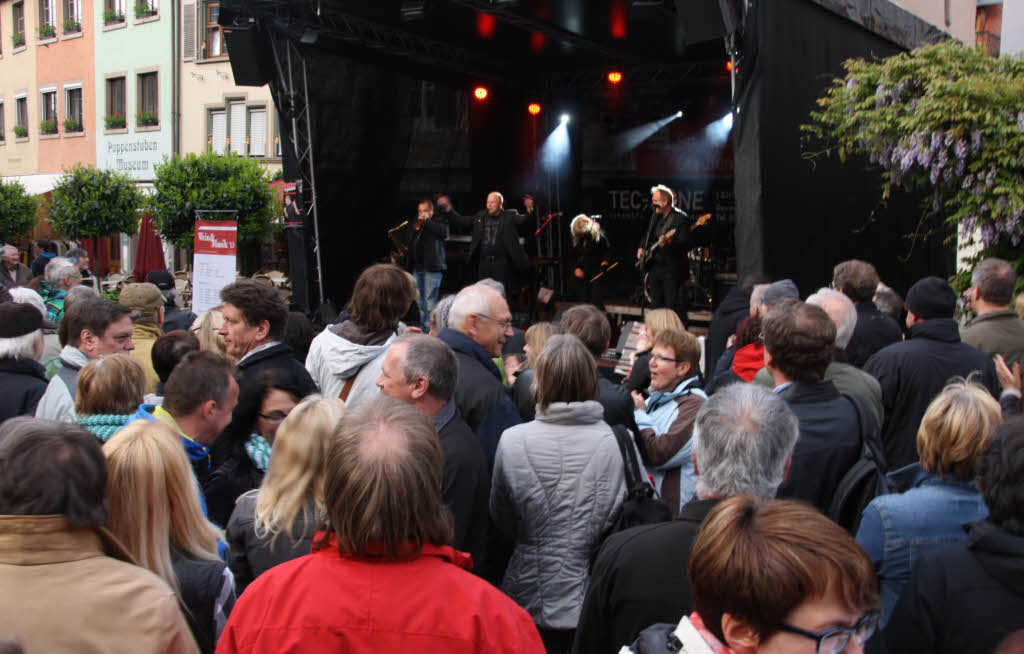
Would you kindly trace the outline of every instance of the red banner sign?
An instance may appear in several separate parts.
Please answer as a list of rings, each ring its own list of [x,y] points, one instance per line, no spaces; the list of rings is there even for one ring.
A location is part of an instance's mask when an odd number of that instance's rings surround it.
[[[206,254],[235,256],[237,248],[237,222],[233,221],[195,221],[195,235],[194,248],[195,254]]]

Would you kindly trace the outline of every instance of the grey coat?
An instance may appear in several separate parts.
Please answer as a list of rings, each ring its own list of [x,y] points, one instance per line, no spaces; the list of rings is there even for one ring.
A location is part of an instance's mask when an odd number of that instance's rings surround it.
[[[604,409],[596,400],[576,403],[556,403],[538,412],[534,421],[507,429],[498,443],[489,508],[494,524],[516,542],[501,588],[530,613],[539,628],[570,629],[576,628],[588,580],[588,563],[619,508],[625,492],[624,467],[614,433],[602,419]]]

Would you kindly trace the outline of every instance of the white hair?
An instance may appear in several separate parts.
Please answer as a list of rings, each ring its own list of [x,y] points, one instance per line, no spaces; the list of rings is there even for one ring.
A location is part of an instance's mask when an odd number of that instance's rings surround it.
[[[492,194],[497,196],[499,200],[503,207],[504,200],[503,196],[500,192],[496,191],[491,191],[488,195]]]
[[[21,336],[10,338],[0,338],[0,359],[13,358],[24,358],[36,360],[37,352],[41,354],[43,350],[41,341],[43,337],[41,329],[36,330]],[[37,340],[39,344],[37,347]]]
[[[661,192],[669,197],[671,206],[675,206],[675,196],[674,191],[665,185],[659,184],[651,187],[651,192],[652,196],[655,192]]]
[[[25,287],[15,287],[8,290],[14,302],[28,304],[36,308],[45,320],[48,316],[43,299],[36,291]]]
[[[835,324],[837,329],[835,342],[835,346],[839,349],[845,349],[851,340],[857,321],[856,307],[850,299],[842,292],[826,288],[820,288],[817,292],[807,298],[807,303],[818,306],[826,312]]]
[[[459,331],[463,330],[466,321],[470,315],[479,315],[490,316],[491,304],[497,294],[493,289],[481,284],[475,284],[464,288],[456,295],[451,307],[448,318],[448,326]]]
[[[499,294],[503,298],[505,298],[505,289],[502,283],[492,278],[484,278],[475,283],[477,285],[482,286],[490,289]]]
[[[80,274],[76,262],[66,258],[58,257],[54,257],[46,266],[44,272],[45,281],[54,287],[59,287],[63,285],[64,280],[73,275]]]
[[[9,244],[3,244],[0,248],[0,256],[10,251],[17,253],[18,251],[17,247],[13,245]]]

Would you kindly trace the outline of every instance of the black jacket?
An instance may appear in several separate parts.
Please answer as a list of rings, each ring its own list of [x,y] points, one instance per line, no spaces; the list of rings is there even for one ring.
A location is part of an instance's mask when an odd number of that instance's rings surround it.
[[[402,240],[408,247],[407,265],[411,271],[440,272],[447,270],[446,260],[445,241],[448,237],[449,231],[447,216],[436,214],[432,218],[423,222],[419,229],[415,229],[415,219],[410,221],[403,229],[401,233]]]
[[[225,588],[228,578],[225,574],[226,565],[220,561],[198,560],[172,548],[172,567],[179,584],[182,603],[187,610],[183,611],[200,651],[204,654],[213,654],[217,641],[217,609],[218,603],[225,619],[233,607],[236,596],[233,590],[229,592]]]
[[[498,440],[506,429],[522,422],[517,411],[500,379],[500,372],[489,355],[479,344],[460,332],[446,327],[437,336],[454,350],[458,366],[458,379],[454,396],[455,404],[468,426],[474,431],[486,457],[489,473],[493,468]]]
[[[645,268],[650,270],[677,271],[682,267],[687,251],[691,248],[692,238],[689,227],[689,220],[686,214],[674,206],[667,216],[654,216],[649,225],[647,234],[646,243],[648,251],[654,246],[660,236],[674,229],[676,231],[666,245],[657,249],[654,253],[653,258]]]
[[[189,330],[197,317],[193,312],[181,309],[172,303],[171,305],[165,305],[165,314],[162,329],[165,334],[175,330]]]
[[[598,379],[599,389],[599,395],[598,399],[604,410],[604,420],[609,426],[622,425],[636,433],[637,429],[634,414],[635,407],[629,392],[621,385],[615,383],[600,375]],[[531,388],[534,377],[534,369],[528,369],[518,375],[512,389],[512,396],[523,422],[535,420],[536,400]]]
[[[600,549],[593,566],[575,637],[573,652],[580,654],[616,654],[624,644],[632,643],[642,629],[659,622],[675,622],[693,610],[691,589],[686,567],[690,550],[704,519],[719,500],[694,500],[683,506],[679,518],[670,522],[631,528],[609,536]]]
[[[318,525],[319,517],[315,512],[312,500],[308,502],[306,512],[299,511],[290,530],[281,534],[271,543],[272,537],[259,538],[255,532],[255,512],[257,493],[250,493],[239,498],[225,529],[225,539],[228,545],[227,562],[235,578],[236,592],[240,596],[247,586],[260,575],[278,564],[309,554],[312,546],[312,539]]]
[[[317,387],[304,365],[294,358],[291,348],[283,343],[279,343],[245,358],[237,364],[240,375],[239,386],[243,389],[247,379],[250,379],[262,370],[283,370],[291,373],[301,388],[304,397],[317,391]]]
[[[917,461],[916,437],[920,422],[928,405],[952,377],[958,376],[966,378],[977,370],[981,373],[979,381],[998,399],[999,387],[993,362],[980,351],[961,342],[957,324],[953,318],[929,320],[912,326],[907,340],[887,346],[871,357],[864,366],[864,370],[878,379],[881,386],[885,417],[881,432],[888,469],[894,470]]]
[[[248,491],[259,488],[265,473],[256,466],[244,448],[244,444],[238,441],[226,460],[215,469],[202,483],[202,491],[205,499],[209,519],[219,526],[226,526],[239,497]]]
[[[610,255],[610,244],[605,234],[601,232],[597,240],[590,238],[582,238],[573,244],[573,268],[579,268],[583,270],[584,274],[583,282],[589,283],[590,279],[602,271],[602,262],[607,261]]]
[[[846,355],[849,363],[861,369],[871,356],[886,346],[899,342],[903,339],[903,333],[899,325],[891,316],[881,313],[873,301],[866,301],[856,305],[857,320],[851,340],[845,349]]]
[[[651,354],[651,349],[635,353],[633,364],[630,372],[627,378],[623,380],[622,384],[628,394],[634,391],[639,391],[645,394],[650,385],[651,379],[649,365]]]
[[[1008,634],[1024,628],[1024,537],[1011,534],[986,520],[968,526],[969,538],[967,543],[929,552],[920,558],[904,590],[884,633],[889,652],[912,652],[924,654],[990,654]]]
[[[3,391],[0,395],[0,424],[10,418],[21,416],[34,416],[38,404],[46,390],[48,384],[43,366],[33,360],[25,358],[2,358],[0,362],[0,387]]]
[[[823,512],[828,510],[835,490],[844,475],[859,460],[861,449],[861,429],[857,411],[851,399],[840,394],[831,381],[824,380],[816,383],[795,381],[780,393],[798,419],[800,433],[792,455],[792,461],[787,479],[778,491],[778,497],[803,500],[813,504]],[[869,409],[865,407],[861,410],[865,420],[871,421],[871,431],[877,434],[877,426]]]
[[[455,526],[455,537],[452,544],[458,550],[470,553],[473,558],[473,571],[479,575],[484,568],[489,516],[490,477],[483,451],[475,435],[459,414],[453,402],[449,402],[434,418],[444,455],[444,465],[442,494],[445,503],[453,515]]]
[[[519,241],[518,226],[524,217],[514,211],[503,210],[501,217],[501,232],[499,237],[507,259],[515,269],[522,271],[528,269],[529,263],[525,250]],[[484,221],[488,214],[484,209],[469,218],[458,216],[458,220],[471,221],[472,233],[468,259],[472,262],[478,262],[483,248],[484,226]]]
[[[726,344],[730,336],[734,334],[740,322],[749,316],[750,291],[737,286],[732,288],[715,311],[713,315],[705,345],[705,378],[710,379],[714,377],[714,368],[722,354],[726,349]]]

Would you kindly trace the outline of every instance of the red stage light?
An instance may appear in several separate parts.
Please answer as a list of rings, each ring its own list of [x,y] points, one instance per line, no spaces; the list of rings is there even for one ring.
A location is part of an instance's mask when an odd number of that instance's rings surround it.
[[[488,97],[489,93],[487,87],[479,86],[474,89],[473,94],[475,98],[479,101],[483,101]]]
[[[530,103],[527,109],[529,114],[534,116],[538,115],[541,111],[541,105],[538,103]]]
[[[726,64],[726,68],[727,72],[732,72],[733,68],[733,64],[732,61],[727,61]]]
[[[496,34],[498,25],[496,17],[488,13],[482,12],[477,12],[476,19],[476,30],[479,37],[486,39],[492,39]]]
[[[610,71],[607,76],[608,81],[613,84],[617,84],[621,82],[623,78],[623,74],[618,71]]]

